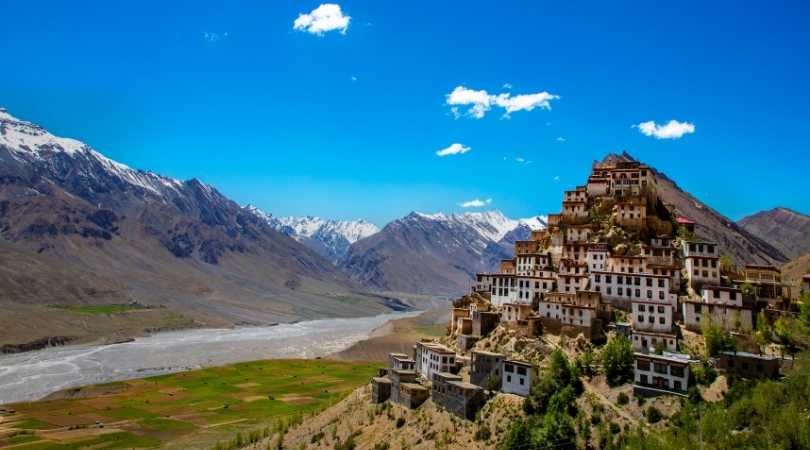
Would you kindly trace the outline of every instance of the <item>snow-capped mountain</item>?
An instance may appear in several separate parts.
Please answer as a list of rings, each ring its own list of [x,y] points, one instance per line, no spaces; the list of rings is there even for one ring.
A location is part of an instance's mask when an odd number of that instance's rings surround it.
[[[255,212],[258,216],[263,218],[271,227],[293,238],[336,263],[346,254],[350,245],[362,239],[379,232],[379,227],[363,219],[348,221],[325,219],[313,216],[299,217],[281,217],[277,218],[249,204],[246,208]]]
[[[473,228],[483,237],[492,241],[499,241],[508,233],[516,229],[521,225],[525,225],[531,229],[545,229],[547,216],[539,216],[523,219],[511,219],[504,216],[502,212],[497,210],[492,211],[478,212],[469,212],[458,214],[449,214],[439,213],[433,214],[415,213],[425,219],[437,221],[452,224],[456,224]]]
[[[456,214],[429,214],[414,212],[390,223],[378,233],[353,244],[339,264],[351,276],[370,287],[387,290],[414,292],[456,294],[466,291],[475,273],[494,269],[500,259],[512,257],[512,245],[516,239],[527,239],[532,229],[545,229],[545,217],[540,216],[524,219],[510,219],[498,211]]]
[[[0,306],[10,299],[20,299],[24,304],[89,302],[107,299],[169,305],[180,311],[192,311],[196,317],[221,321],[276,321],[315,317],[368,314],[370,310],[381,311],[375,298],[361,306],[337,305],[330,296],[355,291],[357,287],[328,260],[268,225],[267,221],[196,179],[181,181],[132,168],[112,160],[79,141],[55,136],[40,126],[16,118],[4,109],[0,109],[0,249],[18,254],[26,265],[0,264]]]

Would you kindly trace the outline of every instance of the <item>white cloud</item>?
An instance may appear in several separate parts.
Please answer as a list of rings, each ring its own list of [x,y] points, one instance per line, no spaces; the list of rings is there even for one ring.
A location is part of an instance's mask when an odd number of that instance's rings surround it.
[[[496,95],[491,95],[485,90],[477,90],[469,89],[463,86],[457,86],[451,93],[446,95],[446,104],[451,106],[451,111],[456,118],[462,115],[459,109],[460,105],[468,107],[466,114],[477,119],[483,118],[493,105],[505,109],[504,117],[509,117],[510,113],[521,111],[531,111],[537,108],[546,109],[551,109],[551,101],[561,97],[544,91],[532,94],[522,94],[514,96],[510,93],[503,93]]]
[[[341,8],[338,4],[326,3],[319,6],[309,13],[301,13],[294,22],[294,29],[318,35],[322,35],[326,32],[338,30],[344,35],[347,31],[351,17],[343,14]]]
[[[436,154],[437,156],[442,157],[452,155],[463,154],[469,152],[471,148],[462,144],[458,143],[453,143],[448,147],[437,151]]]
[[[491,96],[484,90],[475,91],[462,86],[457,86],[451,93],[447,95],[446,103],[451,106],[451,110],[456,117],[461,116],[457,106],[469,106],[468,114],[476,118],[483,118],[486,113],[491,107]]]
[[[516,157],[515,160],[518,163],[527,165],[532,163],[532,161],[530,160],[528,160],[522,157]]]
[[[553,179],[555,182],[559,182],[560,180],[560,176],[554,176]]]
[[[351,76],[350,78],[352,82],[356,82],[358,81],[358,77],[356,76]]]
[[[213,43],[217,42],[228,37],[228,32],[226,32],[221,34],[216,32],[204,32],[203,34],[203,38],[206,42]]]
[[[560,136],[555,139],[558,142],[566,142],[566,138],[565,138],[561,136]]]
[[[531,111],[537,108],[551,110],[550,100],[559,99],[559,96],[544,92],[532,94],[524,94],[513,96],[509,94],[501,94],[495,97],[495,103],[506,110],[506,116],[513,112],[524,111]]]
[[[514,87],[509,83],[504,83],[502,86],[502,88],[508,90],[510,90]]]
[[[459,203],[459,206],[463,208],[479,208],[488,205],[492,204],[492,199],[490,198],[483,200],[476,198],[475,199]]]
[[[682,137],[686,134],[691,134],[695,132],[695,128],[694,124],[687,122],[680,122],[676,120],[670,120],[666,125],[659,125],[652,121],[643,122],[632,126],[638,128],[641,133],[647,136],[651,136],[657,139],[678,139]]]

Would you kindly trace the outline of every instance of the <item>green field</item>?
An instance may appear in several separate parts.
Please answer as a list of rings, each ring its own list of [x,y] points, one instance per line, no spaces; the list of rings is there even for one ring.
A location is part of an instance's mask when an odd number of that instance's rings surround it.
[[[231,439],[237,433],[261,429],[280,419],[317,412],[343,398],[374,375],[379,364],[318,360],[267,360],[68,390],[60,394],[58,399],[0,406],[0,447],[24,450],[65,450],[91,447],[95,449],[132,448],[210,448],[219,441]]]
[[[56,308],[83,314],[95,315],[100,314],[117,314],[145,308],[123,304],[106,304],[102,305],[78,305],[52,306]]]

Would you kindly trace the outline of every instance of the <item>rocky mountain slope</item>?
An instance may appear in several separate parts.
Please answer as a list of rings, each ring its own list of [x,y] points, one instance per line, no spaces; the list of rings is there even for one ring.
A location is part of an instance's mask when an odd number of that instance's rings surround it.
[[[655,170],[658,186],[658,195],[664,203],[674,206],[676,213],[686,217],[696,222],[696,237],[718,243],[721,254],[731,257],[739,264],[751,263],[780,265],[789,259],[781,251],[762,239],[747,231],[737,224],[679,187],[676,183],[660,170]],[[627,152],[620,154],[609,154],[605,158],[634,159]]]
[[[322,256],[269,226],[265,220],[196,179],[181,181],[130,168],[109,159],[80,141],[56,137],[34,124],[16,119],[5,110],[0,110],[0,242],[4,259],[0,267],[0,302],[24,311],[38,305],[130,301],[168,306],[206,323],[268,322],[325,316],[367,315],[386,310],[385,300],[356,294],[356,286]],[[10,331],[3,326],[1,341]]]
[[[800,285],[803,276],[810,273],[810,253],[806,253],[788,262],[781,267],[783,278],[783,280],[791,282],[798,286]],[[793,289],[793,294],[798,296],[800,289]]]
[[[796,258],[810,251],[810,216],[782,207],[778,207],[770,210],[762,211],[742,219],[738,223],[743,229],[767,242],[791,259]]]
[[[513,221],[497,211],[478,213],[452,214],[424,214],[415,212],[388,224],[378,233],[354,243],[339,264],[342,269],[366,286],[384,290],[439,294],[457,294],[466,292],[475,273],[494,269],[501,259],[511,257],[514,240],[528,237],[531,228],[545,227],[544,217],[538,217]]]
[[[284,217],[276,218],[253,207],[248,206],[267,221],[271,227],[305,245],[336,264],[347,252],[350,245],[359,240],[370,236],[378,232],[379,228],[363,219],[348,221],[333,220],[310,216],[302,217]]]

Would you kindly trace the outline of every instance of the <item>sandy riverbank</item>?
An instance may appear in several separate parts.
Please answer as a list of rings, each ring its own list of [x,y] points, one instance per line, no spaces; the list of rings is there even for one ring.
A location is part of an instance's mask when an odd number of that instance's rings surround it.
[[[386,361],[390,352],[412,353],[414,343],[421,338],[444,336],[449,318],[449,312],[447,308],[428,310],[417,316],[391,320],[374,330],[368,338],[357,342],[346,349],[328,356],[331,359],[365,361]]]

